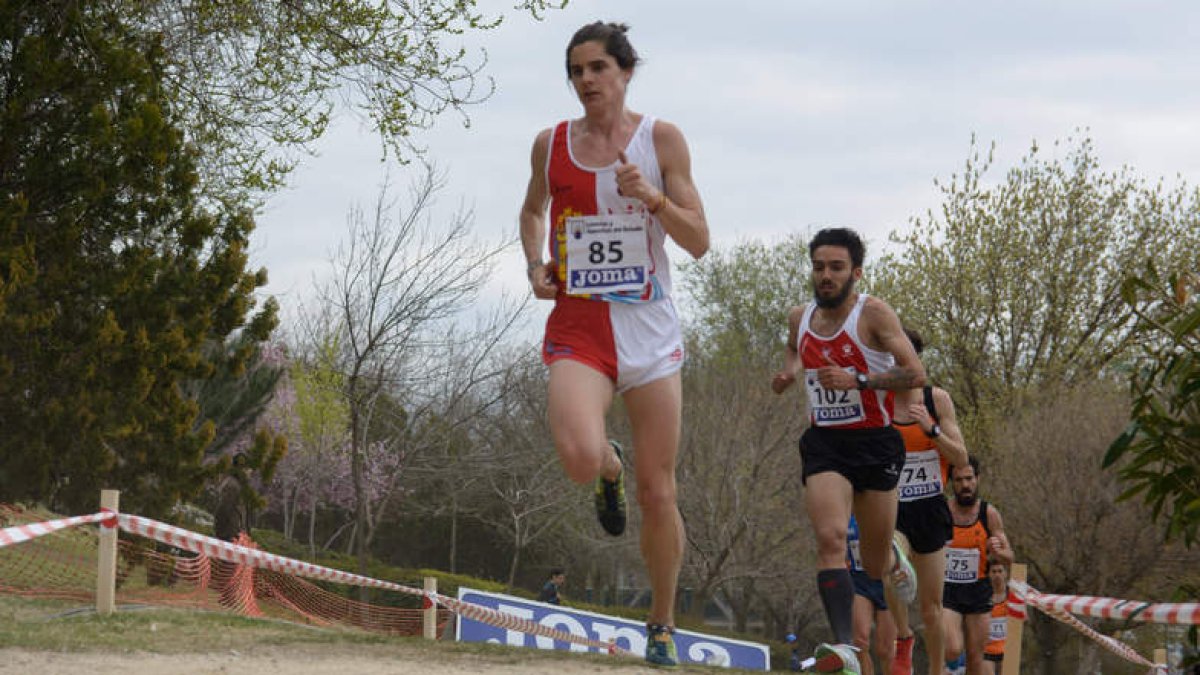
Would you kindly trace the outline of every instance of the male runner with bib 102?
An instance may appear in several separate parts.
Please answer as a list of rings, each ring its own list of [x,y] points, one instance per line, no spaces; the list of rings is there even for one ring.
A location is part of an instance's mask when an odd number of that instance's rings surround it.
[[[926,374],[893,309],[882,300],[855,292],[854,285],[862,277],[865,248],[858,234],[846,228],[830,228],[819,231],[809,244],[814,303],[790,309],[788,340],[784,368],[771,380],[774,392],[783,393],[802,373],[808,398],[810,426],[800,439],[805,504],[818,544],[818,588],[836,643],[818,645],[815,656],[816,672],[859,673],[859,667],[852,643],[853,582],[844,564],[849,519],[852,512],[858,521],[863,568],[870,578],[878,579],[893,566],[892,540],[897,510],[897,486],[906,451],[899,432],[892,427],[892,392],[922,387]]]

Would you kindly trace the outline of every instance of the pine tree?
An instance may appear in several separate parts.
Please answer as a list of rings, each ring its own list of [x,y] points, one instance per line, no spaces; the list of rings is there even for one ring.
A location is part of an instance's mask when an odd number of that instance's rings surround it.
[[[255,310],[253,291],[266,282],[265,271],[247,272],[247,238],[254,225],[249,211],[226,203],[216,209],[199,198],[196,151],[185,144],[163,86],[163,49],[152,37],[133,32],[104,4],[67,0],[0,1],[0,304],[0,500],[35,499],[74,513],[94,509],[100,487],[121,489],[123,509],[156,516],[199,490],[209,468],[201,461],[214,434],[213,423],[200,421],[198,402],[186,394],[186,383],[211,376],[215,367],[204,347],[239,332],[263,341],[276,323],[273,302]]]

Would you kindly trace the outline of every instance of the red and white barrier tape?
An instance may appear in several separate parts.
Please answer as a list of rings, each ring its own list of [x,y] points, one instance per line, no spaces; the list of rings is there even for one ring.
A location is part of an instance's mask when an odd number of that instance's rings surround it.
[[[1039,608],[1048,607],[1073,614],[1098,618],[1122,620],[1132,620],[1145,622],[1178,625],[1200,625],[1200,603],[1154,603],[1089,596],[1062,595],[1048,594],[1035,591],[1038,597]],[[1009,584],[1015,590],[1019,590],[1015,584],[1021,583],[1013,581]]]
[[[1014,595],[1059,621],[1068,624],[1109,651],[1130,662],[1150,668],[1149,675],[1154,675],[1167,672],[1163,664],[1156,664],[1137,653],[1134,649],[1112,637],[1104,635],[1082,622],[1067,610],[1059,606],[1061,603],[1054,601],[1077,596],[1059,596],[1041,593],[1024,582],[1012,580],[1009,584],[1011,592],[1010,597]],[[1101,598],[1095,598],[1101,600],[1110,600]]]
[[[100,513],[8,527],[0,531],[0,548],[23,542],[64,529],[84,524],[99,523],[106,527],[119,526],[122,530],[185,550],[245,566],[268,569],[297,576],[389,590],[424,598],[425,604],[438,604],[462,616],[503,628],[600,649],[609,653],[629,656],[633,654],[610,643],[602,642],[553,629],[523,618],[442,595],[292,559],[206,536],[143,517],[104,510]]]
[[[460,601],[450,597],[288,558],[209,537],[139,516],[119,514],[119,523],[123,530],[176,547],[234,563],[273,570],[293,575],[347,584],[385,589],[422,597],[465,617],[499,627],[582,645],[628,656],[634,655],[610,643],[601,642],[544,626],[538,623],[496,610]]]
[[[1020,596],[1011,590],[1007,593],[1006,602],[1008,616],[1016,620],[1026,620],[1027,616],[1025,599]]]
[[[13,526],[0,530],[0,548],[34,539],[57,531],[76,526],[104,521],[116,517],[110,512],[102,512],[94,514],[41,522],[24,524]]]

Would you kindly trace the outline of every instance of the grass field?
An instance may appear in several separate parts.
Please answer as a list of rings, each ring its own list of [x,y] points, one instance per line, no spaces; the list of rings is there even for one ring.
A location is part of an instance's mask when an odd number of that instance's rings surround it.
[[[322,673],[326,672],[451,674],[456,673],[541,673],[549,674],[657,672],[635,660],[604,655],[553,652],[488,645],[387,637],[343,629],[321,629],[278,621],[246,618],[224,613],[175,609],[122,607],[114,616],[102,618],[77,602],[0,596],[0,672],[77,673],[127,672],[142,675],[171,672]],[[692,673],[741,672],[689,665],[671,672]]]

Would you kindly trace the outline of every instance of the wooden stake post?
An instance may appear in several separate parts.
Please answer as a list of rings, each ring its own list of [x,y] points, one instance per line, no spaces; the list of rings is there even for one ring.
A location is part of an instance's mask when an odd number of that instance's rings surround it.
[[[96,613],[101,616],[110,616],[115,610],[115,597],[118,527],[108,527],[102,523],[99,528],[99,538],[96,597]],[[101,490],[100,508],[110,510],[115,513],[119,512],[119,490]]]
[[[1022,651],[1022,636],[1024,620],[1014,619],[1010,614],[1007,619],[1007,634],[1001,671],[1001,675],[1018,675],[1020,671],[1020,666]],[[1027,578],[1027,565],[1022,563],[1015,563],[1010,566],[1010,580],[1025,582]],[[1026,616],[1030,616],[1033,608],[1026,604]]]
[[[437,637],[437,602],[431,602],[429,607],[425,608],[423,616],[423,635],[426,640],[435,640]],[[437,593],[437,579],[434,577],[424,577],[424,590],[431,593]]]

